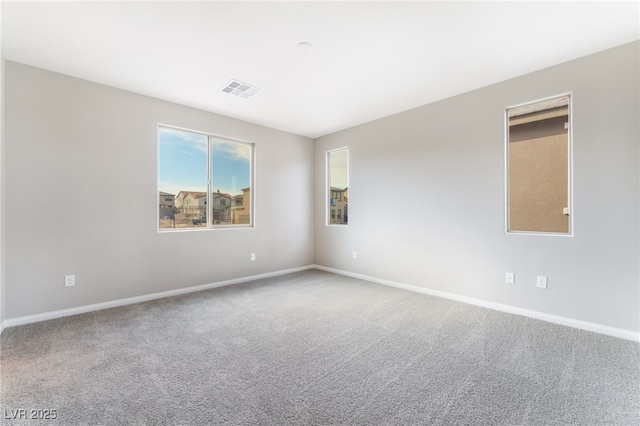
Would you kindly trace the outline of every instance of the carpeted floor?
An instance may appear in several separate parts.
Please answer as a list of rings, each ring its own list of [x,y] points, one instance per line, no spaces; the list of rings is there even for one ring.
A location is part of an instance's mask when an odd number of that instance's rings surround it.
[[[19,424],[94,425],[377,425],[640,425],[640,346],[636,343],[310,269],[303,272],[171,298],[6,329],[1,338],[1,425]],[[29,418],[39,410],[56,410],[56,420],[10,420],[21,408]]]

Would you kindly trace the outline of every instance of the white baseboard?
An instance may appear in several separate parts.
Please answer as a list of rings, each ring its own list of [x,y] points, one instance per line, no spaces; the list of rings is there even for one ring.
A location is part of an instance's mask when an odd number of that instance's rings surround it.
[[[356,278],[381,284],[402,289],[470,304],[508,313],[524,316],[548,322],[616,337],[637,342],[640,342],[640,333],[636,332],[584,321],[541,312],[487,301],[458,295],[393,281],[318,265],[312,266],[316,269]]]
[[[278,276],[315,268],[313,265],[306,266],[277,271],[206,284],[150,294],[77,307],[38,314],[8,319],[4,320],[0,326],[0,334],[5,328],[43,321],[105,309],[143,302],[205,290],[266,278]]]
[[[189,293],[266,278],[278,276],[310,269],[316,269],[356,278],[406,290],[457,301],[500,311],[528,317],[566,326],[621,338],[633,341],[640,342],[640,333],[560,316],[545,313],[458,295],[417,286],[327,267],[319,265],[306,266],[277,271],[190,287],[138,296],[106,302],[55,311],[39,314],[7,319],[0,323],[0,334],[8,327],[16,326],[94,311],[132,304]]]

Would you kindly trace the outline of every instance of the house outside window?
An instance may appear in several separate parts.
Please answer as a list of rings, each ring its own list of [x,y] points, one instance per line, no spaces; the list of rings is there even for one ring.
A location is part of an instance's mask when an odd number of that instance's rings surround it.
[[[161,201],[171,197],[173,204],[170,208],[160,201],[158,231],[199,228],[206,229],[225,227],[253,227],[252,197],[253,179],[254,144],[187,130],[161,125],[158,129],[158,188]]]
[[[506,135],[507,182],[506,193],[506,232],[561,234],[570,235],[572,231],[571,129],[571,95],[562,95],[557,97],[536,101],[506,109],[507,130]]]

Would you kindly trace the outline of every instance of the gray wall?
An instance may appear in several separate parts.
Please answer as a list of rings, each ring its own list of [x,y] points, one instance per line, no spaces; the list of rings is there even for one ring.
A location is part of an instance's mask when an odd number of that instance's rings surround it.
[[[326,227],[320,219],[315,221],[315,264],[403,283],[633,331],[639,331],[639,177],[639,42],[633,43],[319,138],[315,145],[315,218],[325,217],[325,151],[344,146],[350,147],[349,227]],[[504,107],[568,92],[573,93],[574,237],[505,234],[504,127]],[[550,277],[547,291],[535,287],[536,274]],[[504,284],[506,271],[516,272],[516,284]],[[352,250],[358,251],[357,259],[352,259]],[[462,70],[458,78],[473,70]]]
[[[7,61],[6,66],[5,115],[6,185],[3,195],[6,206],[6,319],[41,313],[308,265],[313,264],[312,189],[313,140],[306,138]],[[256,228],[248,229],[157,233],[157,168],[156,127],[158,122],[256,142]],[[76,287],[64,288],[64,274],[76,274]],[[257,261],[250,262],[251,252],[256,253]]]

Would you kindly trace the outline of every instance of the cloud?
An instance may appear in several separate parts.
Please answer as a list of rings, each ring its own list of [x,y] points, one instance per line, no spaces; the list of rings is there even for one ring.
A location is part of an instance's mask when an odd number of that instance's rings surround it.
[[[166,127],[159,127],[160,142],[165,146],[178,147],[182,153],[186,154],[191,153],[195,150],[207,154],[207,149],[208,139],[207,135]],[[251,162],[251,145],[244,143],[233,142],[217,139],[213,139],[213,151],[214,155],[233,160],[239,160],[247,162]]]
[[[242,143],[231,142],[220,140],[214,140],[213,145],[213,155],[235,160],[240,160],[250,162],[251,156],[251,149],[250,145]]]
[[[186,148],[186,152],[194,151],[194,149],[202,152],[206,154],[207,152],[207,143],[208,139],[206,135],[164,127],[160,127],[159,130],[160,139],[161,143],[170,146],[178,146],[182,148]]]

